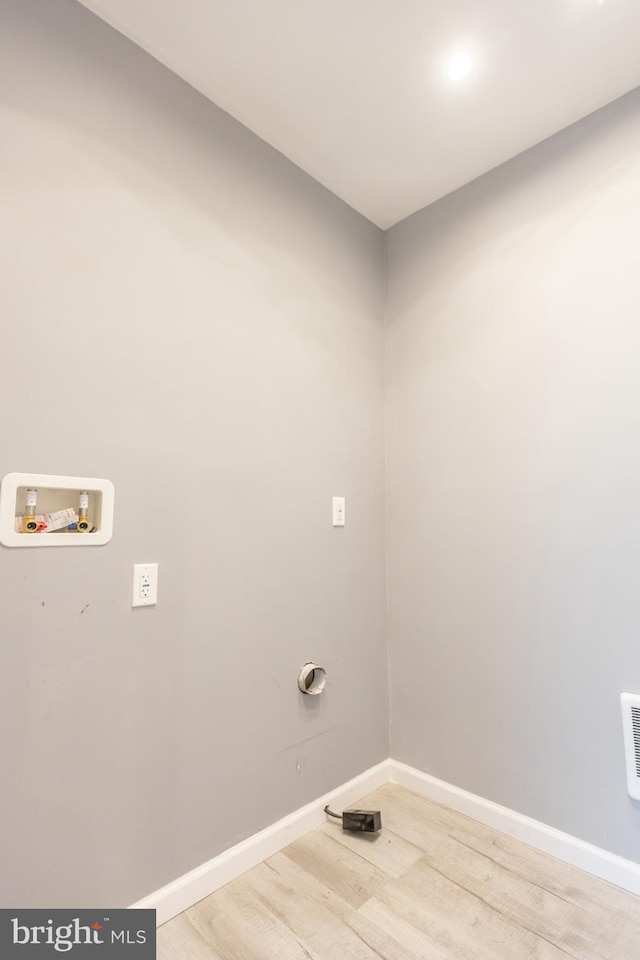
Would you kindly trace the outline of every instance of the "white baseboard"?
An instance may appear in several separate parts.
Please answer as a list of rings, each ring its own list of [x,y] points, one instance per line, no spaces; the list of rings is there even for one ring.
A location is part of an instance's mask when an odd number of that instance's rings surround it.
[[[370,792],[389,782],[394,782],[423,797],[435,801],[599,878],[640,896],[640,865],[502,806],[454,786],[397,761],[387,760],[371,768],[345,784],[303,807],[134,904],[131,908],[157,909],[157,924],[161,925],[323,823],[326,818],[323,808],[328,803],[342,808],[353,804]]]
[[[252,836],[132,905],[130,909],[155,909],[157,913],[157,924],[161,925],[307,833],[326,821],[324,806],[328,804],[344,807],[354,803],[368,793],[389,782],[389,761],[383,761],[340,787],[319,798]]]
[[[390,779],[416,794],[444,805],[504,834],[508,835],[552,856],[599,878],[640,896],[640,865],[519,813],[454,786],[397,761],[389,760]]]

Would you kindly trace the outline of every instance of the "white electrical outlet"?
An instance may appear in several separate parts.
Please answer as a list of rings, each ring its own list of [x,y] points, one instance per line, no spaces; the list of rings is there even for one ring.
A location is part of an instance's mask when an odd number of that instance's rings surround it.
[[[133,564],[132,607],[156,605],[157,600],[158,563],[150,564]]]
[[[343,527],[345,524],[345,497],[332,497],[332,523],[334,527]]]

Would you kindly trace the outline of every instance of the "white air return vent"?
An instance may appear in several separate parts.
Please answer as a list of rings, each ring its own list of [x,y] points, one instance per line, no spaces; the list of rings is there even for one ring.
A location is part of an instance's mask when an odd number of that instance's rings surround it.
[[[627,770],[628,792],[632,798],[640,800],[640,695],[634,695],[625,693],[621,696],[626,764]]]

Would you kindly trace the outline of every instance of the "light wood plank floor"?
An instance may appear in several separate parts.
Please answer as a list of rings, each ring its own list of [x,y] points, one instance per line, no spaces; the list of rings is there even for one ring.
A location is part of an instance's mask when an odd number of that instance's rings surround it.
[[[375,838],[345,834],[338,822],[328,822],[158,929],[158,960],[428,960],[640,960],[640,898],[598,880],[439,805],[426,801],[398,786],[390,783],[366,797],[357,807],[382,809],[383,831]]]

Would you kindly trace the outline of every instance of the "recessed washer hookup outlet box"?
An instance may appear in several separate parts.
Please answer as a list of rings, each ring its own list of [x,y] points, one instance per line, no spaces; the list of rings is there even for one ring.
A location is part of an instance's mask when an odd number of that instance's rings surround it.
[[[14,472],[3,477],[0,483],[0,544],[6,547],[94,546],[107,544],[112,538],[114,514],[114,486],[109,480],[97,478],[19,473]]]

